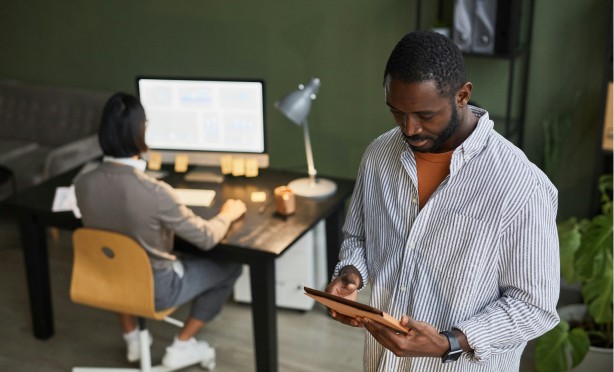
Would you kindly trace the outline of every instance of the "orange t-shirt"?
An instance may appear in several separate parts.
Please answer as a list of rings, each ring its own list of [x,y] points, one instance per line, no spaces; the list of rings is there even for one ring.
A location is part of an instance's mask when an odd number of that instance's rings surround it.
[[[453,149],[452,151],[441,153],[428,153],[414,152],[417,166],[419,205],[421,210],[433,193],[449,173],[450,164],[453,152]]]

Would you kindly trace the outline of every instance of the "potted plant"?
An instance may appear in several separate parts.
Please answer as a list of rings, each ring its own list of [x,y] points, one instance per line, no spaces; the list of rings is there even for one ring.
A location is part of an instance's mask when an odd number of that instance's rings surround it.
[[[562,320],[555,328],[537,339],[535,354],[537,371],[565,371],[578,366],[592,347],[611,349],[607,360],[611,363],[612,336],[613,266],[612,256],[613,240],[612,236],[613,226],[611,193],[612,189],[612,174],[600,177],[598,186],[601,196],[601,213],[593,218],[579,220],[572,218],[558,224],[561,266],[561,276],[568,283],[579,283],[583,306],[580,316],[571,316],[572,319],[565,319],[564,311],[558,310]],[[592,372],[601,371],[592,368]]]

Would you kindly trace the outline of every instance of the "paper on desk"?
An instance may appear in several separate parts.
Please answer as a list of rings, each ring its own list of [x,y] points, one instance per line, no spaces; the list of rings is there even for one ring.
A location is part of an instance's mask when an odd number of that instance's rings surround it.
[[[76,218],[81,219],[81,213],[79,209],[77,204],[75,192],[74,185],[67,187],[60,187],[56,188],[56,190],[53,202],[52,209],[53,212],[57,212],[72,211]]]
[[[184,204],[190,206],[200,206],[209,207],[215,195],[215,190],[191,189],[175,189],[180,200]]]

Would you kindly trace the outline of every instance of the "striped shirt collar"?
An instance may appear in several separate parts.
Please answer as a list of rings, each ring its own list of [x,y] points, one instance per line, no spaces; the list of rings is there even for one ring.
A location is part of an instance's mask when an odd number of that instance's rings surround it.
[[[475,116],[479,118],[478,122],[474,130],[465,141],[458,146],[454,151],[450,165],[450,176],[452,176],[465,164],[480,153],[488,145],[488,139],[492,132],[491,131],[494,126],[494,122],[490,119],[487,111],[478,107],[469,105],[468,107]],[[411,148],[403,139],[403,135],[400,129],[397,127],[399,140],[398,145],[403,147],[408,152],[412,154],[412,157],[415,157]]]
[[[490,120],[488,112],[486,110],[473,106],[469,106],[469,108],[473,114],[479,118],[478,122],[475,129],[464,142],[459,145],[454,152],[450,166],[450,173],[452,177],[462,165],[468,162],[474,157],[478,155],[486,146],[494,124],[492,120]]]

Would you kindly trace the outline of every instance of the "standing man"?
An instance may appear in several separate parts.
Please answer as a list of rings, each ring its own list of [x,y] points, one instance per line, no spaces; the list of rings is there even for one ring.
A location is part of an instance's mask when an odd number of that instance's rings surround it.
[[[376,322],[361,318],[352,319],[331,311],[336,320],[349,325],[366,328],[364,371],[518,371],[522,352],[527,342],[554,327],[559,322],[555,308],[559,293],[559,262],[556,223],[557,191],[548,179],[521,151],[495,131],[487,111],[468,104],[473,86],[466,79],[462,53],[450,39],[434,32],[418,31],[408,34],[397,44],[388,60],[384,76],[385,99],[397,126],[373,141],[363,156],[344,230],[344,240],[333,280],[326,291],[352,300],[367,283],[371,285],[371,305],[390,314],[411,330],[408,334],[400,334]]]

